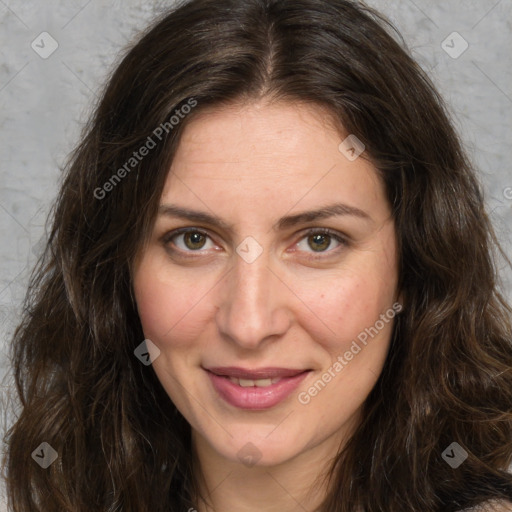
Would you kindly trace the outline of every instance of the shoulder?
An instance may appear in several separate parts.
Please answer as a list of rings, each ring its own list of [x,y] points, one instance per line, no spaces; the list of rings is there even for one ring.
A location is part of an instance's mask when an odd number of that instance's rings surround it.
[[[469,509],[466,509],[462,512],[512,512],[512,502],[506,501],[490,501],[485,503]]]

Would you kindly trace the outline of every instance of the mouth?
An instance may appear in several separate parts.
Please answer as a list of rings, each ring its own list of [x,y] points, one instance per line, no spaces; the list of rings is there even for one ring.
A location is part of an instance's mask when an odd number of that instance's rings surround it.
[[[207,373],[214,388],[220,397],[234,407],[245,409],[264,409],[275,406],[289,396],[298,386],[311,370],[307,369],[270,368],[248,369],[236,367],[214,367],[210,368],[203,368]]]

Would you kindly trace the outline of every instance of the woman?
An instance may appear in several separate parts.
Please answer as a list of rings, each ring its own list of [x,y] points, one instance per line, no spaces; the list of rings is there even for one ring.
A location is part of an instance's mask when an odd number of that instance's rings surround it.
[[[23,321],[13,339],[14,363],[23,411],[8,435],[8,487],[13,511],[232,511],[249,510],[388,511],[459,511],[473,507],[507,510],[512,502],[512,387],[511,310],[498,293],[492,249],[497,246],[477,181],[430,80],[392,38],[390,26],[375,12],[347,0],[191,0],[171,12],[147,32],[119,64],[68,168],[56,206],[47,249],[32,282]]]

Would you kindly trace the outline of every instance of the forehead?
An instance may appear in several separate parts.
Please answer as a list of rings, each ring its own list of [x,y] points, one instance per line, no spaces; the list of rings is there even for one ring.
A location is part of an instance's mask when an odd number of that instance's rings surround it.
[[[261,162],[258,168],[266,167],[267,160],[283,163],[284,160],[295,160],[307,154],[312,159],[319,157],[312,149],[322,138],[322,145],[336,145],[340,136],[334,128],[333,118],[325,108],[301,103],[268,103],[261,101],[253,103],[236,103],[216,108],[210,108],[196,115],[185,128],[175,160],[176,164],[185,159],[193,160],[200,165],[205,158],[209,162],[238,164],[242,161]]]
[[[302,208],[342,200],[357,207],[371,207],[377,215],[387,215],[389,211],[382,184],[373,165],[364,155],[351,162],[339,148],[340,144],[348,135],[337,128],[334,119],[325,108],[311,104],[282,102],[271,104],[260,102],[224,106],[201,112],[186,124],[162,194],[164,200],[200,200],[208,204],[221,195],[223,200],[257,202],[262,206],[277,200],[276,208],[291,210],[299,201]]]

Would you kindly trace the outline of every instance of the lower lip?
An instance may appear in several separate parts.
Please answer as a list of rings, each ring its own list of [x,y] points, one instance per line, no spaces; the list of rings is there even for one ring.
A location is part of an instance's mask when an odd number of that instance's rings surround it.
[[[228,377],[219,376],[208,371],[207,372],[216,391],[226,402],[235,407],[243,409],[260,410],[270,408],[275,406],[286,399],[299,385],[310,372],[307,371],[292,377],[283,378],[279,381],[266,387],[242,387],[230,381]]]

